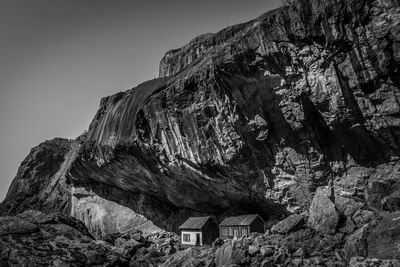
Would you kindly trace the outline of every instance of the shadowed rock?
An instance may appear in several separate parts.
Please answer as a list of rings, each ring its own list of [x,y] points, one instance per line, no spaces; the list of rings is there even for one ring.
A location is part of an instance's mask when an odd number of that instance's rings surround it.
[[[366,225],[359,229],[349,236],[344,246],[344,249],[345,255],[348,261],[349,260],[355,256],[359,256],[366,257],[368,254],[368,247],[367,240],[368,232],[371,227],[370,225]]]
[[[337,2],[331,1],[322,2],[302,0],[267,13],[252,21],[225,29],[215,34],[202,35],[183,47],[167,53],[160,64],[160,78],[146,82],[133,89],[102,99],[99,110],[91,124],[78,158],[72,165],[70,177],[74,184],[95,184],[101,197],[114,200],[108,189],[101,189],[101,185],[116,188],[125,195],[124,200],[115,200],[150,219],[161,228],[175,229],[187,216],[209,214],[221,218],[229,214],[259,213],[266,218],[284,218],[289,212],[300,212],[308,209],[312,194],[317,187],[327,185],[329,179],[335,176],[335,188],[362,200],[366,181],[389,163],[396,164],[400,151],[399,143],[400,129],[398,97],[399,87],[399,24],[392,22],[400,18],[396,1]],[[387,197],[388,209],[397,209],[397,187],[393,186],[389,195],[370,191],[368,205],[376,206],[379,199]]]
[[[281,221],[274,225],[271,229],[272,232],[283,234],[287,233],[291,231],[295,231],[301,228],[305,223],[303,216],[295,214],[293,214]]]
[[[382,220],[375,228],[371,229],[370,233],[367,240],[368,242],[368,257],[372,258],[387,259],[400,259],[400,212],[397,212],[386,215]]]
[[[309,210],[309,218],[308,222],[313,228],[322,233],[328,234],[332,234],[336,233],[337,228],[339,220],[339,214],[334,203],[332,201],[333,193],[331,188],[327,187],[319,187],[315,194]]]

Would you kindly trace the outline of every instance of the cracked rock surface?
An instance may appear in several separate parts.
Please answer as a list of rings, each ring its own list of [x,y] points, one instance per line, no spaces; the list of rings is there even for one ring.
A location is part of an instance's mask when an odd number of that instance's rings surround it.
[[[128,197],[117,201],[161,225],[174,229],[190,214],[211,214],[218,218],[234,213],[258,213],[267,218],[284,218],[288,213],[307,211],[317,187],[333,185],[335,196],[363,202],[379,210],[398,210],[398,184],[395,174],[399,167],[399,104],[400,15],[397,1],[316,1],[300,0],[293,4],[267,13],[252,21],[225,29],[215,34],[202,35],[181,48],[167,52],[160,65],[160,78],[146,82],[132,89],[103,99],[79,153],[70,170],[70,178],[75,184],[99,183],[116,188]],[[105,188],[100,194],[106,198],[113,198]]]

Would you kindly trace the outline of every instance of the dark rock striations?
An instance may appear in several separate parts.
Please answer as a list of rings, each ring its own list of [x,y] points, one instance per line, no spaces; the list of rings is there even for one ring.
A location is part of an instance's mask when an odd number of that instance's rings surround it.
[[[250,22],[226,29],[217,33],[200,36],[182,48],[168,52],[160,64],[160,78],[144,83],[133,89],[103,99],[99,110],[91,124],[78,158],[73,164],[69,175],[75,184],[99,183],[116,188],[128,196],[122,200],[114,199],[155,221],[159,225],[165,224],[172,229],[188,214],[213,214],[218,217],[226,213],[258,212],[265,217],[283,217],[289,212],[308,210],[312,193],[320,186],[326,186],[331,180],[336,195],[348,197],[380,210],[397,210],[398,186],[395,178],[382,181],[378,177],[384,172],[397,170],[400,150],[399,143],[398,95],[399,89],[399,12],[396,1],[327,1],[323,2],[300,0],[291,5],[269,12]],[[114,198],[103,189],[103,198]],[[378,191],[377,183],[384,189]],[[384,198],[384,205],[377,204]]]

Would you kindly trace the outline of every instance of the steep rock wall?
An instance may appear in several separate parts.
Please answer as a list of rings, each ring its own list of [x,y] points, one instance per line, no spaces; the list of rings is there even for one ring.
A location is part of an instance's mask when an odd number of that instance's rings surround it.
[[[91,232],[100,237],[112,232],[129,230],[132,226],[158,230],[148,219],[152,220],[158,227],[174,230],[187,216],[207,214],[219,219],[229,214],[259,213],[266,218],[279,218],[289,213],[307,210],[313,193],[318,186],[334,185],[336,202],[356,201],[373,209],[395,211],[400,209],[398,177],[400,145],[399,141],[400,35],[399,0],[356,1],[320,1],[300,0],[289,6],[271,11],[250,22],[230,27],[215,34],[202,35],[181,48],[167,52],[160,64],[160,78],[146,82],[132,89],[103,99],[86,137],[81,137],[83,143],[57,139],[41,144],[24,160],[5,200],[0,206],[1,214],[15,214],[33,208],[49,212],[59,210],[73,215],[86,223]]]
[[[182,48],[168,52],[160,63],[160,79],[149,81],[131,90],[103,99],[98,112],[90,127],[78,160],[73,163],[70,174],[71,180],[76,184],[93,182],[122,191],[127,196],[122,200],[116,200],[155,221],[157,225],[166,224],[173,229],[189,214],[212,214],[218,218],[228,214],[256,212],[270,218],[284,216],[288,211],[292,212],[306,210],[316,188],[330,183],[335,185],[337,194],[368,202],[365,190],[369,185],[369,178],[388,168],[396,168],[400,151],[399,143],[400,33],[399,2],[394,0],[358,1],[321,1],[299,0],[292,5],[269,12],[253,21],[212,34],[201,36]],[[114,198],[106,189],[101,193],[104,198]],[[387,197],[384,192],[375,193],[379,199]],[[395,185],[391,194],[397,190]]]

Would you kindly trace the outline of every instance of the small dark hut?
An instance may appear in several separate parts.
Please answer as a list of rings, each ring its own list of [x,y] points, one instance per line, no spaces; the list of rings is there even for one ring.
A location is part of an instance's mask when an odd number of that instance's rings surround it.
[[[220,238],[224,239],[231,238],[239,238],[245,236],[249,236],[253,232],[264,233],[265,229],[265,221],[257,214],[250,215],[245,215],[225,218],[219,225],[219,234]]]
[[[216,223],[211,219],[208,215],[207,217],[191,217],[186,220],[179,228],[181,231],[181,236],[182,244],[187,245],[194,245],[201,246],[205,244],[211,244],[218,236],[218,227]]]

